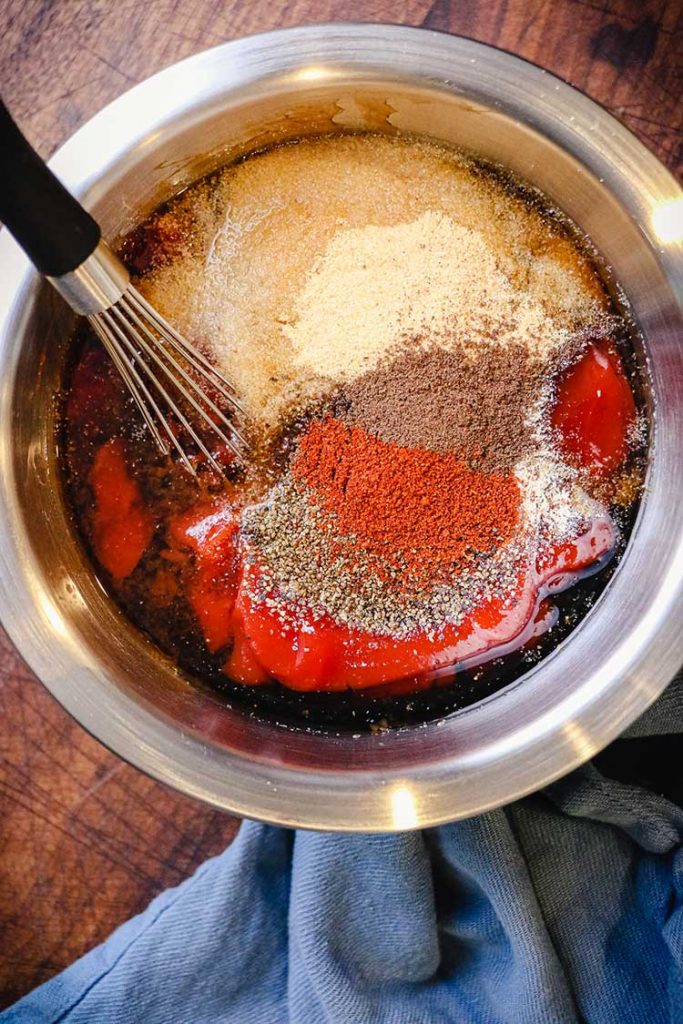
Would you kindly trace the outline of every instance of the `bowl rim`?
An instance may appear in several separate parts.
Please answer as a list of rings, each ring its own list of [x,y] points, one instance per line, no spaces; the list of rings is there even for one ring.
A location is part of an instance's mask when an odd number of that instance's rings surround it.
[[[117,754],[168,785],[238,814],[285,825],[343,831],[388,831],[429,826],[478,813],[530,793],[584,762],[638,717],[663,690],[683,660],[683,606],[680,595],[683,572],[683,538],[680,526],[670,568],[659,589],[657,615],[652,610],[602,667],[602,691],[591,697],[588,679],[549,712],[543,725],[543,744],[538,746],[538,720],[497,741],[491,765],[460,757],[409,771],[336,772],[332,770],[280,770],[250,762],[245,776],[245,760],[224,758],[219,767],[207,761],[202,740],[179,731],[140,706],[132,723],[121,700],[109,692],[104,710],[75,680],[82,667],[63,643],[59,658],[53,658],[36,624],[26,623],[26,608],[34,602],[24,572],[26,554],[17,527],[20,516],[11,492],[11,453],[8,449],[9,406],[4,395],[0,455],[0,599],[3,624],[24,659],[59,702],[88,731]],[[242,71],[259,77],[258,55],[267,52],[288,67],[307,67],[314,53],[325,55],[337,46],[355,45],[354,56],[336,54],[336,66],[377,67],[389,76],[390,68],[363,55],[365,45],[384,46],[391,55],[412,52],[486,65],[493,72],[505,71],[531,94],[552,87],[554,104],[573,108],[572,150],[597,173],[594,144],[586,141],[589,124],[603,129],[601,165],[607,184],[616,175],[630,178],[626,203],[648,233],[651,204],[680,199],[683,193],[665,167],[630,132],[598,104],[547,71],[515,55],[470,39],[426,29],[375,23],[331,23],[271,31],[234,40],[186,58],[133,87],[89,119],[55,154],[49,164],[78,196],[92,193],[99,171],[168,120],[160,112],[164,96],[174,94],[192,78],[211,94],[210,70],[217,62],[229,68],[233,82]],[[29,306],[37,278],[5,230],[0,235],[0,257],[4,269],[0,286],[0,359]],[[650,233],[649,239],[666,276],[679,296],[683,294],[681,245],[663,245]],[[54,605],[39,624],[59,644],[59,632],[49,618],[60,610]],[[358,801],[370,791],[373,799],[359,818]],[[665,646],[656,641],[665,622],[670,638]],[[467,797],[468,785],[476,790],[476,807]],[[156,120],[150,129],[149,109],[156,104]],[[486,785],[473,786],[478,773]]]

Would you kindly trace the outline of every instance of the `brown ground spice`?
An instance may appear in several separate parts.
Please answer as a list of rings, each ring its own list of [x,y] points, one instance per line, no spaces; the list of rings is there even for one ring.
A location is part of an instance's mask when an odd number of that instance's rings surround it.
[[[409,448],[425,448],[439,454],[452,453],[476,470],[495,473],[508,471],[531,447],[530,429],[525,419],[538,394],[539,369],[522,346],[483,346],[472,359],[461,350],[449,350],[435,346],[425,347],[421,339],[415,339],[402,354],[349,384],[335,401],[335,413],[348,424],[361,427],[384,441]]]

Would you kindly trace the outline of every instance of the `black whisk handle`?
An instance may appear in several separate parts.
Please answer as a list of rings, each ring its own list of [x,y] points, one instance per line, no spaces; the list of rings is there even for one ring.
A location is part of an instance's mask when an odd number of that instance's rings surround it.
[[[0,220],[8,229],[25,251],[37,269],[46,276],[59,277],[76,269],[94,251],[101,237],[100,227],[65,188],[28,142],[13,120],[0,98]]]

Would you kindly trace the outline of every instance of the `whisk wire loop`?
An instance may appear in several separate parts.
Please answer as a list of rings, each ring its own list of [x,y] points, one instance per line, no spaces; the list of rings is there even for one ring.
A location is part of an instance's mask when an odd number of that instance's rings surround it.
[[[182,405],[195,412],[204,425],[239,459],[244,459],[249,444],[240,430],[211,397],[211,390],[237,413],[244,414],[232,386],[204,355],[195,349],[130,285],[113,305],[88,317],[129,390],[160,451],[167,456],[170,451],[167,438],[190,473],[196,476],[196,470],[167,416],[170,412],[214,470],[220,474],[224,472],[214,454],[183,410]]]
[[[173,410],[169,396],[144,361],[139,360],[139,354],[128,337],[111,318],[109,310],[100,314],[102,327],[107,335],[107,347],[110,352],[113,348],[117,353],[118,359],[126,365],[137,386],[138,391],[152,408],[161,426],[179,455],[185,467],[191,474],[196,476],[195,470],[166,416],[150,391],[137,368],[136,362],[167,406]],[[168,446],[162,439],[162,443],[159,447],[163,454],[168,454]],[[145,421],[149,423],[149,407]],[[157,430],[154,434],[156,440],[159,432]],[[138,400],[134,392],[133,397]]]
[[[149,382],[153,386],[165,405],[173,414],[216,471],[221,472],[220,467],[211,453],[187,418],[170,392],[149,364],[144,358],[144,346],[139,336],[135,335],[135,344],[115,320],[111,309],[100,314],[102,321],[115,334],[131,364],[137,363]],[[161,413],[163,426],[169,436],[177,437],[166,416]],[[186,453],[184,453],[183,462],[194,473]],[[178,448],[179,442],[174,446]]]
[[[138,338],[143,349],[170,380],[177,384],[176,374],[180,376],[187,386],[202,399],[207,407],[245,447],[246,442],[235,425],[225,415],[167,348],[163,353],[175,373],[170,370],[160,355],[161,347],[156,336],[145,324],[133,309],[122,305],[112,307],[111,311],[124,323],[123,309],[140,331],[146,340]],[[213,428],[214,420],[188,391],[184,397],[207,424]],[[228,444],[235,455],[240,457],[240,448],[229,439]]]
[[[164,454],[168,454],[169,450],[144,399],[150,404],[163,422],[163,418],[154,400],[133,365],[129,365],[121,354],[119,349],[104,326],[98,320],[92,319],[92,325],[115,366],[122,377],[157,444]]]
[[[128,289],[125,296],[133,306],[137,307],[139,312],[153,322],[168,344],[172,347],[197,371],[208,377],[213,386],[226,400],[233,407],[239,412],[244,414],[244,410],[237,398],[234,387],[220,371],[199,351],[191,346],[163,316],[152,306],[145,299],[137,289],[131,285]]]

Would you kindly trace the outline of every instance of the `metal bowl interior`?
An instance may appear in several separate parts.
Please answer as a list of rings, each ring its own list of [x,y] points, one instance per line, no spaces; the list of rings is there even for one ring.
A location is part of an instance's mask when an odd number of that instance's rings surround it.
[[[534,790],[585,760],[623,730],[661,692],[683,659],[683,526],[683,466],[678,439],[683,436],[682,269],[681,192],[661,165],[604,110],[548,74],[509,55],[472,42],[431,32],[386,26],[333,25],[286,31],[229,43],[172,67],[132,90],[96,116],[59,151],[52,166],[98,218],[113,241],[160,202],[228,160],[272,142],[318,133],[354,130],[413,132],[456,144],[503,165],[543,192],[591,237],[622,289],[644,338],[643,358],[651,377],[654,435],[647,490],[628,550],[600,601],[565,644],[516,684],[466,711],[420,728],[354,738],[293,732],[249,717],[184,679],[169,660],[127,622],[99,584],[69,522],[59,480],[54,405],[71,318],[49,288],[40,282],[5,232],[0,240],[3,273],[0,285],[0,614],[18,649],[50,691],[97,738],[130,762],[187,793],[246,816],[302,827],[369,832],[427,826],[480,812]]]

